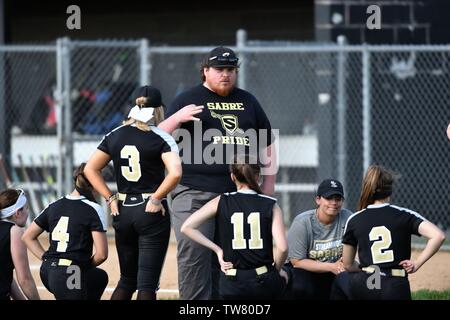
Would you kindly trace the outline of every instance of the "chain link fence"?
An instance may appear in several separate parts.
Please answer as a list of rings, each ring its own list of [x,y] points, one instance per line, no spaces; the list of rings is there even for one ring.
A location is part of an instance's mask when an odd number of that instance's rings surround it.
[[[239,86],[255,95],[265,110],[274,128],[280,130],[279,150],[280,166],[277,178],[276,194],[285,213],[287,226],[296,214],[315,206],[314,195],[318,182],[331,176],[342,181],[346,192],[346,207],[355,212],[364,171],[370,163],[381,164],[403,175],[392,198],[395,203],[415,210],[445,229],[450,229],[448,195],[450,177],[448,163],[450,151],[445,133],[450,117],[448,84],[450,46],[383,46],[311,45],[255,46],[239,43],[235,48],[240,58]],[[131,107],[130,94],[136,86],[149,83],[161,89],[164,103],[169,104],[177,94],[199,83],[201,60],[212,47],[153,47],[142,41],[76,42],[65,39],[48,48],[49,52],[19,50],[2,47],[1,108],[5,136],[3,154],[10,155],[19,150],[33,150],[34,159],[54,157],[53,171],[59,169],[60,175],[55,175],[61,194],[71,189],[70,177],[74,166],[88,159],[103,135],[119,124],[126,116]],[[30,115],[38,99],[53,90],[55,116],[52,128],[47,127],[48,111],[43,122]],[[45,145],[36,149],[25,145],[33,139],[45,141]],[[19,149],[12,148],[22,136],[26,144]],[[16,67],[13,77],[6,65]],[[18,163],[12,160],[13,168],[20,169]],[[48,183],[42,179],[42,187],[47,187]],[[31,132],[24,128],[35,127]]]
[[[25,189],[29,192],[31,219],[50,201],[56,197],[56,190],[53,177],[56,173],[57,161],[55,154],[56,149],[50,149],[39,154],[31,151],[46,144],[49,140],[56,139],[56,111],[54,102],[53,93],[56,77],[56,46],[18,46],[0,47],[0,148],[2,177],[1,182],[2,187],[11,186],[17,186]]]
[[[412,49],[380,48],[370,54],[370,147],[370,158],[371,162],[385,165],[402,175],[394,192],[392,201],[416,210],[444,229],[450,229],[449,189],[450,185],[450,147],[445,135],[445,128],[450,122],[450,94],[448,88],[450,81],[450,51],[442,51],[437,48],[424,49],[420,48]]]

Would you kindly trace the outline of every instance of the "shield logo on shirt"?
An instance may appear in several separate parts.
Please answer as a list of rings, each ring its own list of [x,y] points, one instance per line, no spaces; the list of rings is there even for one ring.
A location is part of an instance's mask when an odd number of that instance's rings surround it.
[[[221,122],[222,126],[226,131],[228,134],[232,135],[236,132],[241,133],[243,133],[243,130],[239,128],[238,121],[238,117],[235,115],[228,114],[222,115],[216,113],[212,111],[211,110],[211,114],[213,118],[218,118]]]
[[[224,115],[221,120],[223,128],[230,134],[234,134],[235,131],[239,129],[238,126],[238,121],[237,116],[231,115]]]

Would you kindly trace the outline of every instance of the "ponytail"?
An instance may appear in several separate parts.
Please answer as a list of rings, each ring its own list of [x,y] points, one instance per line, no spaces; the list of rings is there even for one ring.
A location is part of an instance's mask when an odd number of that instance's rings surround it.
[[[361,192],[358,205],[358,210],[361,210],[372,204],[377,200],[385,199],[391,196],[393,188],[393,184],[399,176],[393,172],[388,170],[381,166],[377,165],[373,165],[369,167],[363,180]]]
[[[150,125],[158,126],[164,119],[164,112],[162,104],[161,106],[155,107],[154,106],[153,117],[146,123],[132,118],[126,119],[128,120],[123,121],[123,125],[128,125],[135,124],[137,128],[143,131],[150,131]],[[137,106],[144,107],[150,107],[146,105],[151,102],[149,100],[147,97],[138,97],[135,101]]]
[[[93,188],[91,184],[84,175],[84,173],[83,173],[86,163],[83,162],[74,172],[73,177],[73,179],[75,187],[79,194],[85,197],[89,200],[95,202],[96,202],[95,198],[93,194]]]
[[[260,167],[256,160],[248,155],[241,156],[237,155],[234,160],[234,163],[230,166],[230,170],[234,175],[239,182],[247,184],[251,189],[260,194],[264,193],[263,192],[260,187],[258,183],[259,178],[260,174]]]

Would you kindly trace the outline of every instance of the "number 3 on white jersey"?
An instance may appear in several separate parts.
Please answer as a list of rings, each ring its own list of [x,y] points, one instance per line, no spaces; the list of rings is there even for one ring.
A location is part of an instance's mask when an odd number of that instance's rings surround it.
[[[136,146],[132,145],[125,145],[122,149],[120,155],[122,159],[128,159],[130,165],[126,166],[121,166],[121,173],[128,181],[137,182],[141,177],[140,158],[140,154]]]
[[[56,251],[59,252],[66,252],[68,243],[70,238],[69,233],[67,232],[69,220],[69,217],[65,216],[62,216],[59,220],[57,224],[51,233],[52,241],[57,241],[57,246]]]
[[[391,231],[384,226],[378,226],[371,229],[369,236],[370,241],[376,241],[372,244],[371,249],[372,259],[374,264],[384,263],[393,261],[394,257],[393,250],[387,250],[392,243]]]

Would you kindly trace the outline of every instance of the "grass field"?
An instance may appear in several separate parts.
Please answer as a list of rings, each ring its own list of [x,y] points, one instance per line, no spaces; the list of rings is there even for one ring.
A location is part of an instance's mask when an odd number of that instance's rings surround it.
[[[450,290],[439,291],[433,290],[421,289],[423,290],[419,290],[412,293],[412,299],[415,300],[450,300]]]

